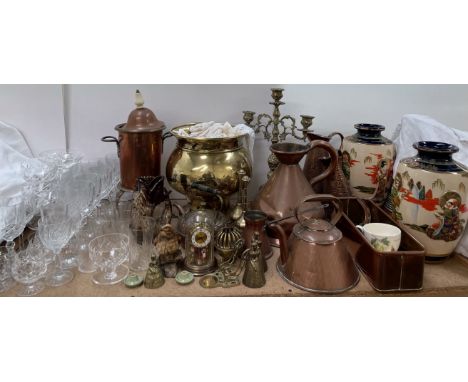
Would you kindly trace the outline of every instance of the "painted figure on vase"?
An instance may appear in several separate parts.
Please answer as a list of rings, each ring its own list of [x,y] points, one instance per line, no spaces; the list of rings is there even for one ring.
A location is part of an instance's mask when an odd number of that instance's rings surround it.
[[[407,215],[412,218],[403,223],[413,229],[426,234],[430,238],[436,240],[452,241],[458,239],[463,232],[466,221],[460,218],[460,214],[468,210],[466,206],[462,203],[462,199],[459,193],[452,191],[445,192],[440,198],[434,198],[432,189],[430,187],[426,193],[426,188],[421,181],[415,181],[406,173],[403,174],[397,173],[391,194],[393,208],[392,213],[394,218],[400,221],[404,219],[400,210],[401,200],[409,201],[411,210],[407,211]],[[430,224],[426,224],[418,225],[419,209],[429,212],[433,212],[434,221]],[[443,189],[446,187],[440,178],[433,182],[433,186]],[[404,187],[403,179],[408,178],[407,183],[407,187]]]
[[[397,173],[395,177],[393,185],[391,189],[390,196],[390,211],[392,212],[392,216],[395,220],[399,221],[402,220],[402,215],[400,211],[401,197],[400,193],[402,186],[403,182],[402,177],[400,173]]]
[[[342,153],[342,166],[343,172],[345,176],[348,181],[350,178],[350,170],[356,163],[360,162],[356,160],[351,157],[356,158],[357,154],[355,150],[353,149],[352,148],[350,152],[344,151]]]

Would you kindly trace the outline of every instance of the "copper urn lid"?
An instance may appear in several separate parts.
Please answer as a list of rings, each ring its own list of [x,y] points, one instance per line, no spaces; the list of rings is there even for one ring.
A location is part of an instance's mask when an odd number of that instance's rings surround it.
[[[135,96],[135,102],[136,108],[132,110],[128,117],[126,124],[121,124],[115,127],[115,131],[116,130],[120,132],[135,133],[143,133],[159,131],[163,130],[165,126],[164,122],[158,120],[156,116],[153,111],[145,107],[143,98],[139,90],[137,90]]]

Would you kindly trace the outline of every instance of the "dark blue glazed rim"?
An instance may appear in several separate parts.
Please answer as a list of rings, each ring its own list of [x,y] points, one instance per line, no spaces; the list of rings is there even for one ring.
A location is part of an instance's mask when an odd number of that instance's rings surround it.
[[[365,123],[354,124],[354,128],[358,129],[358,131],[367,132],[371,132],[369,133],[376,132],[380,132],[386,129],[385,128],[383,125]]]
[[[447,154],[453,154],[459,151],[458,147],[454,145],[442,142],[430,141],[421,141],[413,143],[413,147],[420,152],[428,153]]]

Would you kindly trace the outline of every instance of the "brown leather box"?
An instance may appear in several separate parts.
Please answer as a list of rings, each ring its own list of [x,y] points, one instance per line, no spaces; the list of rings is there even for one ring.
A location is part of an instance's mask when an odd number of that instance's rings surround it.
[[[391,216],[371,200],[363,200],[364,204],[368,207],[370,215],[370,222],[380,222],[398,226],[402,232],[401,244],[399,250],[394,252],[379,252],[375,250],[355,226],[364,222],[364,213],[363,209],[355,198],[340,198],[343,204],[344,215],[337,225],[345,237],[347,245],[359,268],[374,289],[381,292],[408,291],[421,290],[423,286],[423,280],[425,253],[424,246],[419,242],[395,221],[391,217]]]

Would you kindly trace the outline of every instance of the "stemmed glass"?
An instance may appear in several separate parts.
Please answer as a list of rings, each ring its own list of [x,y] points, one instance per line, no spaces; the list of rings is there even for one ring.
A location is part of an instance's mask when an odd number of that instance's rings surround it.
[[[90,241],[88,248],[90,257],[100,272],[95,273],[92,278],[93,282],[99,285],[110,285],[115,284],[123,280],[128,275],[129,271],[128,267],[121,265],[128,259],[129,251],[129,238],[127,235],[119,233],[112,233],[99,236]]]
[[[30,245],[24,250],[17,253],[13,262],[12,269],[12,274],[15,280],[24,285],[17,293],[18,296],[32,296],[41,292],[44,288],[44,282],[40,280],[46,275],[47,267],[45,259],[44,252],[39,250],[37,246]]]
[[[0,249],[0,293],[4,292],[8,290],[16,284],[11,274],[11,263],[8,257],[8,250],[5,246],[1,246]]]
[[[47,285],[55,287],[63,285],[71,282],[74,276],[73,272],[63,269],[61,259],[60,253],[63,248],[68,242],[73,234],[73,230],[75,225],[73,216],[69,213],[67,205],[56,201],[51,203],[41,210],[41,218],[38,224],[38,230],[39,236],[44,246],[53,252],[55,259],[55,268],[53,272],[49,274],[46,280]]]
[[[0,283],[0,291],[6,291],[15,283],[11,278],[11,266],[15,252],[15,244],[13,240],[19,236],[23,231],[26,225],[25,203],[21,199],[20,197],[11,197],[3,200],[0,204],[0,239],[6,241],[6,252],[1,253],[0,266],[1,270]]]
[[[156,220],[151,217],[141,217],[137,220],[139,224],[132,223],[134,224],[131,228],[130,243],[129,266],[131,270],[135,272],[146,271],[148,268],[150,261],[151,253],[153,245],[153,239],[156,227]]]
[[[88,222],[88,223],[78,234],[77,257],[78,255],[78,268],[79,272],[84,273],[93,273],[97,270],[96,266],[90,258],[89,253],[89,245],[90,241],[96,237],[96,233],[97,227],[92,223]]]

